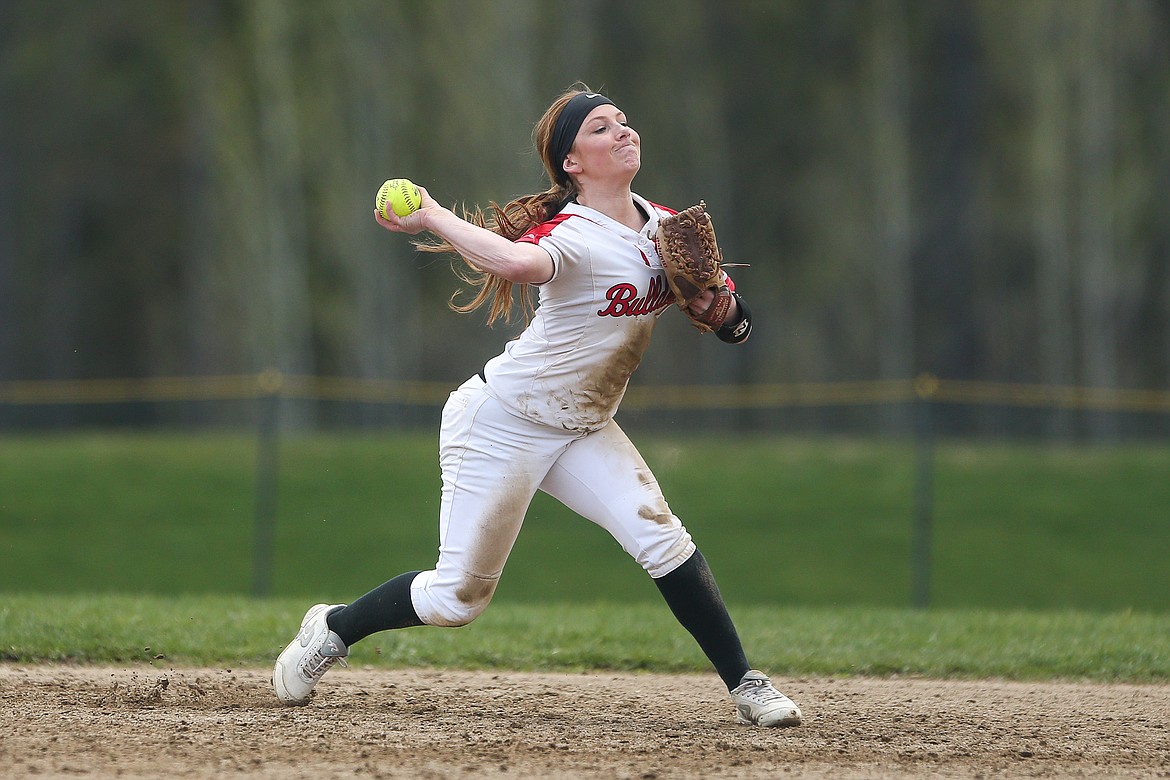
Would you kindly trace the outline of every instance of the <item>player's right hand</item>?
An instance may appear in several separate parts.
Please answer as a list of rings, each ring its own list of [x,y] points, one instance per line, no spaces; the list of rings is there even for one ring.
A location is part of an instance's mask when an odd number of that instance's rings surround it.
[[[376,207],[374,213],[375,220],[384,228],[393,232],[399,232],[414,235],[427,229],[427,218],[434,209],[441,208],[424,187],[417,185],[421,196],[421,205],[417,210],[404,217],[400,217],[391,210],[385,218]]]

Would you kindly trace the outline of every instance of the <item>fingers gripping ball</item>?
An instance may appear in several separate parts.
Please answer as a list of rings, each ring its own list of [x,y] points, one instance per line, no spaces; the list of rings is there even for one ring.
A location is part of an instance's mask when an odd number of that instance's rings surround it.
[[[404,217],[416,211],[421,205],[421,195],[417,186],[408,179],[400,178],[386,180],[379,190],[376,197],[376,207],[383,218],[388,218],[388,211],[392,210],[397,216]]]

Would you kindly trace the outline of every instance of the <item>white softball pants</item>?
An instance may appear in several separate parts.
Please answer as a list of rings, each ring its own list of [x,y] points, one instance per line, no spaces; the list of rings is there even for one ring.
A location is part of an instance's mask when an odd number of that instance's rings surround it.
[[[552,429],[510,413],[487,392],[484,382],[476,375],[451,394],[443,410],[440,437],[442,489],[439,523],[439,556],[435,569],[417,574],[411,585],[412,604],[423,623],[438,626],[462,626],[474,620],[488,606],[536,490],[543,490],[580,515],[605,528],[653,578],[665,576],[686,561],[696,549],[689,534],[670,509],[657,482],[641,455],[615,421],[590,434]]]

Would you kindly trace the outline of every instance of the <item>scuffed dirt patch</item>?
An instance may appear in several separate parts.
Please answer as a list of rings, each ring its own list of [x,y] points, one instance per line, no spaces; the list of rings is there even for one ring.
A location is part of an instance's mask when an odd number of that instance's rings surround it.
[[[421,670],[331,670],[308,707],[282,707],[275,701],[265,669],[110,668],[0,665],[0,762],[5,777],[142,777],[627,778],[634,779],[803,777],[808,778],[1170,778],[1170,685],[1043,684],[891,679],[777,679],[777,684],[802,706],[806,724],[796,729],[763,730],[737,726],[730,703],[714,675],[603,674],[547,674]]]

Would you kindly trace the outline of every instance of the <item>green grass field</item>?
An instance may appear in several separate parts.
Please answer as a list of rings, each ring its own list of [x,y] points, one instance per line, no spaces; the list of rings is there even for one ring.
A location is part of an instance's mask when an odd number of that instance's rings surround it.
[[[257,450],[253,437],[222,434],[90,433],[0,438],[0,592],[143,594],[246,594],[251,592]],[[941,443],[935,461],[932,606],[944,608],[1166,612],[1170,587],[1170,478],[1170,449],[1151,445],[1103,448]],[[677,512],[711,562],[728,602],[741,606],[802,607],[902,607],[910,604],[914,453],[908,442],[871,440],[741,439],[724,447],[674,438],[635,436]],[[439,482],[434,434],[289,436],[280,446],[273,591],[274,596],[347,601],[400,571],[429,567],[435,558]],[[496,597],[498,603],[657,603],[658,591],[605,533],[538,494]],[[733,449],[737,458],[704,463],[701,453]]]
[[[1163,447],[1059,448],[1012,444],[939,444],[935,459],[932,609],[910,610],[914,453],[909,442],[748,438],[722,448],[674,438],[636,437],[672,503],[710,560],[755,664],[783,674],[902,675],[1162,681],[1170,679],[1170,568],[1164,564],[1170,541],[1170,451]],[[281,445],[272,598],[251,599],[257,441],[243,435],[96,433],[0,438],[0,660],[241,666],[270,664],[310,602],[350,600],[392,575],[434,562],[438,480],[434,434],[289,436]],[[656,589],[605,533],[538,495],[491,609],[470,627],[389,632],[357,645],[352,661],[372,666],[703,671],[707,663],[661,602]],[[740,465],[703,463],[700,453],[733,447]]]
[[[862,608],[788,608],[753,606],[732,609],[752,663],[782,675],[901,675],[943,677],[1161,682],[1170,680],[1170,616],[1149,614]],[[267,667],[294,633],[306,605],[304,600],[260,600],[237,596],[64,596],[8,594],[0,608],[0,659],[25,663],[49,661],[226,667]],[[484,669],[709,671],[697,646],[661,604],[594,604],[495,604],[477,621],[460,629],[419,628],[381,633],[355,645],[349,662],[360,666],[395,667],[422,666]]]

